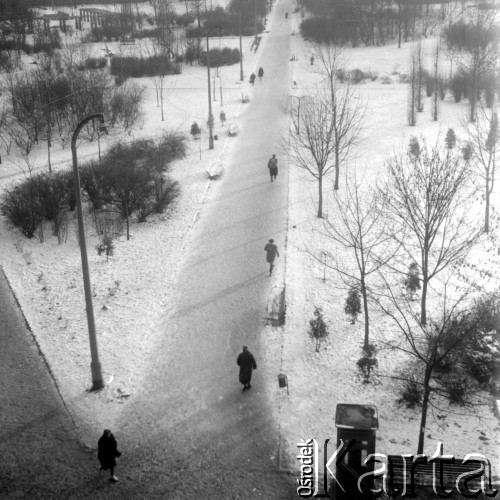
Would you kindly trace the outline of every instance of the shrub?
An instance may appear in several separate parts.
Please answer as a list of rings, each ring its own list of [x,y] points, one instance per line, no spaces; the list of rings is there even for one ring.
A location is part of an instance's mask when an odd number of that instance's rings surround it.
[[[500,372],[500,302],[494,297],[483,297],[475,301],[470,319],[473,326],[472,333],[468,336],[468,341],[461,353],[462,357],[462,362],[465,366],[467,373],[472,377],[483,387],[487,386],[490,382],[496,378]]]
[[[20,63],[20,58],[17,52],[4,52],[0,50],[0,70],[6,71],[6,72],[14,70],[18,68]]]
[[[168,169],[170,162],[185,155],[185,138],[178,133],[170,132],[156,140],[150,139],[136,140],[128,144],[114,144],[98,164],[92,163],[81,167],[82,188],[85,196],[93,205],[97,209],[106,206],[110,209],[117,211],[124,217],[127,225],[127,238],[129,238],[129,219],[135,212],[139,222],[144,222],[152,212],[162,212],[178,196],[180,191],[178,183],[168,178],[164,178],[164,174]]]
[[[21,230],[22,234],[28,238],[33,238],[37,228],[43,219],[38,201],[35,194],[35,184],[32,179],[28,179],[6,191],[0,205],[0,209],[2,213],[13,226]]]
[[[354,324],[358,315],[361,311],[361,301],[359,291],[355,288],[351,288],[346,299],[345,305],[344,309],[345,313],[351,316],[351,323]]]
[[[156,200],[155,207],[156,213],[163,213],[169,206],[173,202],[180,196],[180,187],[178,182],[171,179],[167,178],[164,182],[162,190]]]
[[[405,84],[411,83],[410,82],[411,78],[410,75],[404,73],[400,73],[398,78],[399,82]]]
[[[348,81],[348,74],[346,70],[342,68],[341,69],[335,70],[335,76],[337,80],[341,83],[344,83],[347,79]]]
[[[300,25],[300,32],[304,39],[317,43],[327,43],[344,44],[349,43],[354,47],[359,44],[359,37],[358,22],[349,16],[344,19],[339,10],[333,18],[329,16],[312,16],[303,20]]]
[[[472,148],[470,144],[468,143],[466,143],[462,148],[462,156],[465,162],[469,162],[472,156]]]
[[[414,293],[421,288],[419,274],[418,266],[416,262],[412,262],[409,267],[407,275],[404,281],[404,286],[409,293],[412,297]]]
[[[159,56],[152,56],[148,58],[128,56],[116,56],[111,59],[111,64],[110,71],[112,75],[120,75],[124,78],[138,78],[146,76],[148,77],[171,74],[180,74],[181,70],[179,64],[167,60],[163,57]]]
[[[95,70],[104,68],[107,64],[107,58],[105,57],[88,57],[83,64],[79,66],[79,69],[88,69]]]
[[[450,88],[453,95],[456,103],[459,103],[466,92],[466,79],[463,73],[455,73],[451,79],[450,84]]]
[[[221,49],[218,48],[210,49],[210,67],[215,67],[235,64],[240,61],[240,53],[238,48],[234,48],[225,47]],[[207,66],[207,55],[206,51],[200,54],[200,58],[199,62],[203,65]]]
[[[454,128],[449,128],[446,135],[445,139],[445,143],[448,150],[450,150],[454,148],[456,144],[457,140],[456,135],[453,129]]]
[[[349,81],[354,84],[358,84],[363,82],[364,80],[368,80],[368,79],[372,81],[376,80],[377,76],[377,74],[371,70],[366,72],[358,68],[355,68],[349,72]]]
[[[58,236],[64,219],[64,208],[67,204],[66,198],[67,196],[67,185],[63,178],[59,176],[44,174],[39,174],[32,179],[36,182],[35,193],[43,218],[51,222],[54,236]]]
[[[387,84],[392,84],[393,82],[392,78],[388,75],[385,75],[380,78],[381,83],[386,85]]]
[[[400,398],[396,401],[400,404],[405,404],[407,408],[413,409],[421,404],[422,398],[422,386],[418,381],[413,374],[406,374],[406,379],[401,381],[399,388]]]
[[[410,139],[408,147],[408,153],[412,159],[412,161],[420,157],[421,151],[421,147],[417,136],[412,136]]]
[[[481,90],[484,96],[486,106],[491,109],[495,102],[495,97],[498,92],[498,78],[493,74],[489,74],[484,76],[481,80]]]
[[[197,122],[193,122],[190,129],[190,133],[194,139],[198,138],[201,133],[201,130]]]
[[[441,388],[446,392],[447,397],[451,404],[462,405],[466,403],[467,399],[467,395],[470,394],[469,382],[468,382],[467,378],[458,376],[453,376],[447,377],[441,380]]]
[[[94,28],[85,36],[85,41],[92,43],[93,42],[95,43],[103,41],[119,41],[124,34],[122,26],[105,26],[101,27]]]
[[[424,82],[426,94],[427,97],[431,97],[436,90],[436,80],[433,75],[429,72],[425,70],[423,72],[422,70],[422,75]]]
[[[112,256],[114,252],[115,246],[114,248],[114,243],[112,237],[109,235],[104,235],[102,238],[100,242],[96,247],[97,252],[99,256],[103,254],[105,254],[107,262],[109,260],[109,256]]]

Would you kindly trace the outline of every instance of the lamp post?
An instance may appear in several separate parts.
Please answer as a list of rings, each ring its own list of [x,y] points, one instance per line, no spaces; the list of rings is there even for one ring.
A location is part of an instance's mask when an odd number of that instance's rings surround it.
[[[208,118],[209,132],[209,149],[214,149],[213,124],[212,108],[211,99],[211,90],[210,67],[210,59],[209,40],[209,36],[211,32],[215,29],[220,29],[220,26],[215,26],[207,31],[206,39],[207,49],[207,66],[208,88],[208,96],[209,114]]]
[[[76,141],[81,130],[86,123],[95,119],[99,119],[102,127],[104,121],[104,117],[102,113],[89,116],[79,123],[72,136],[71,143],[75,189],[75,193],[77,213],[79,237],[79,242],[81,254],[83,276],[87,318],[90,344],[91,358],[92,390],[98,390],[104,387],[103,379],[98,354],[95,324],[88,262],[83,222],[83,214],[80,190],[80,182],[77,159]]]
[[[239,5],[239,15],[238,19],[239,23],[239,40],[240,60],[240,81],[243,81],[244,77],[243,72],[243,62],[242,43],[241,22],[241,0],[240,0]]]

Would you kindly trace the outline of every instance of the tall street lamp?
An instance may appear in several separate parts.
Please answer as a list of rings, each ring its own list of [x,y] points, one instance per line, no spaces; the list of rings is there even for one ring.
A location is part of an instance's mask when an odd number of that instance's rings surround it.
[[[72,136],[71,143],[76,202],[80,249],[81,253],[82,267],[86,307],[91,356],[92,390],[98,390],[104,388],[101,366],[99,361],[96,334],[89,269],[83,222],[83,214],[80,189],[80,182],[77,159],[76,141],[81,130],[86,123],[95,119],[99,119],[102,129],[104,122],[104,117],[102,113],[89,116],[79,123]]]
[[[239,5],[239,15],[238,19],[239,23],[239,40],[240,60],[240,81],[243,81],[244,77],[243,72],[243,62],[242,43],[241,22],[241,11],[242,7],[241,4],[241,0],[240,0]]]
[[[211,90],[210,67],[210,59],[209,40],[209,36],[212,31],[216,29],[220,30],[220,26],[215,26],[208,30],[207,31],[206,39],[207,49],[207,65],[208,87],[208,95],[209,115],[208,119],[209,131],[209,149],[214,149],[213,124],[212,108],[211,99]]]

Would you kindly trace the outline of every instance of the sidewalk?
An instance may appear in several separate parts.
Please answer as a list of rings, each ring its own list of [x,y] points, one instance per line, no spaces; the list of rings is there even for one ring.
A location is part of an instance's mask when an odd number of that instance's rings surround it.
[[[0,412],[0,498],[76,498],[96,487],[97,465],[95,453],[88,452],[80,445],[71,420],[66,410],[44,360],[22,315],[1,268],[0,269],[0,393],[1,397]]]

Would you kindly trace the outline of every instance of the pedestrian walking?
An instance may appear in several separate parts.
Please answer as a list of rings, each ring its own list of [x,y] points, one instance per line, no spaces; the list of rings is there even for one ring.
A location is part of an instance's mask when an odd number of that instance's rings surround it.
[[[260,79],[261,78],[264,76],[264,71],[262,67],[260,67],[258,71],[258,75]]]
[[[278,174],[278,159],[277,159],[275,154],[274,153],[270,159],[269,158],[268,165],[269,172],[270,174],[271,182],[273,182],[273,178],[275,180]]]
[[[114,469],[116,466],[115,458],[121,456],[121,454],[118,450],[117,446],[117,442],[113,434],[109,429],[105,429],[101,437],[98,442],[98,459],[100,463],[100,470],[110,470],[110,481],[114,482],[118,482],[118,478],[114,474]]]
[[[253,72],[252,72],[249,79],[250,82],[253,86],[256,76]]]
[[[279,257],[278,247],[274,244],[274,240],[272,239],[271,238],[264,248],[266,252],[266,260],[270,265],[270,275],[271,277],[274,266],[274,261],[276,257]]]
[[[238,356],[237,361],[237,365],[240,367],[239,378],[240,383],[243,384],[243,391],[251,388],[252,371],[257,368],[257,366],[254,357],[250,351],[249,351],[247,346],[243,346],[243,350]]]

